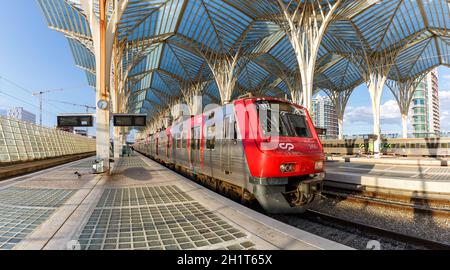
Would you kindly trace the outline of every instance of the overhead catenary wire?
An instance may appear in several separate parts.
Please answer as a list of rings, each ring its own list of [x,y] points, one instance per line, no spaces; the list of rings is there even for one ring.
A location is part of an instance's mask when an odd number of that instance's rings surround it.
[[[94,106],[86,105],[82,104],[70,103],[72,102],[58,100],[50,99],[43,99],[46,101],[54,103],[60,103],[74,106],[79,107],[83,107],[87,109],[91,109],[94,110],[97,108]]]
[[[10,94],[1,89],[0,90],[0,94],[2,94],[6,96],[16,100],[22,103],[32,106],[36,108],[38,108],[38,106],[34,104],[24,101],[24,100]],[[48,114],[50,114],[56,116],[57,114],[57,113],[50,111],[46,110],[42,110]]]

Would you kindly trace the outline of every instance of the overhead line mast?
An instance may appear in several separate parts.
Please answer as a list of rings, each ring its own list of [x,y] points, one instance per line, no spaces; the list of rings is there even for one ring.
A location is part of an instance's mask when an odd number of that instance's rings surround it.
[[[64,90],[61,88],[57,89],[55,89],[43,91],[35,92],[31,94],[34,96],[38,96],[39,100],[39,125],[42,126],[42,117],[43,105],[43,101],[42,96],[45,94],[53,92],[62,91]]]

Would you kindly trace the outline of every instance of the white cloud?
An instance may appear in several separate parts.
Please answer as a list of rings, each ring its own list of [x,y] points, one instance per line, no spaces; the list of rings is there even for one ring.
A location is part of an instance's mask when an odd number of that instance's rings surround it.
[[[448,91],[439,91],[439,97],[442,104],[444,100],[444,102],[449,102],[450,100],[450,90]]]
[[[352,107],[348,106],[346,110],[344,117],[344,134],[367,134],[373,132],[373,117],[372,110],[371,106],[366,106]],[[401,132],[401,117],[399,109],[396,101],[392,99],[381,105],[381,124],[382,132],[398,133]]]
[[[439,93],[440,105],[440,109],[441,131],[450,131],[450,90],[448,91],[440,91]],[[450,78],[450,75],[445,75],[449,76]]]
[[[344,121],[355,122],[366,123],[371,124],[373,120],[373,115],[371,107],[359,106],[361,107],[348,107],[344,117]],[[381,105],[381,121],[393,122],[391,121],[397,122],[400,118],[400,114],[398,106],[396,100],[390,100]]]

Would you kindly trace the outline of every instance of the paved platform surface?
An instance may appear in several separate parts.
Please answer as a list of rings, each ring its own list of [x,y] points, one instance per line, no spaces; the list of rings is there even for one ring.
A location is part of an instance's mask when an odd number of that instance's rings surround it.
[[[86,174],[90,169],[92,159],[87,159],[26,176],[0,182],[0,249],[86,249],[90,250],[103,249],[226,249],[230,250],[253,249],[347,249],[347,247],[274,220],[214,193],[142,156],[124,157],[117,161],[112,176],[84,175],[80,180],[72,173],[76,170]]]
[[[405,157],[397,156],[399,157],[387,156],[383,156],[378,159],[371,157],[366,157],[344,156],[328,156],[325,158],[329,161],[334,161],[350,163],[380,164],[412,165],[423,166],[441,166],[446,167],[450,166],[450,158],[441,158],[435,157],[437,158],[427,157]]]
[[[326,162],[326,179],[331,181],[357,185],[394,189],[433,193],[450,194],[450,167],[442,167],[419,165],[369,164],[361,163]]]

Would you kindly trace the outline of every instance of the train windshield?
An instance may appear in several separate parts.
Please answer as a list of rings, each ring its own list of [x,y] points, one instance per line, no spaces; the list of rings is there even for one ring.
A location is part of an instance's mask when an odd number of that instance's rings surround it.
[[[257,101],[257,107],[258,115],[263,136],[272,136],[295,137],[312,137],[308,125],[305,112],[287,103],[276,101]]]

